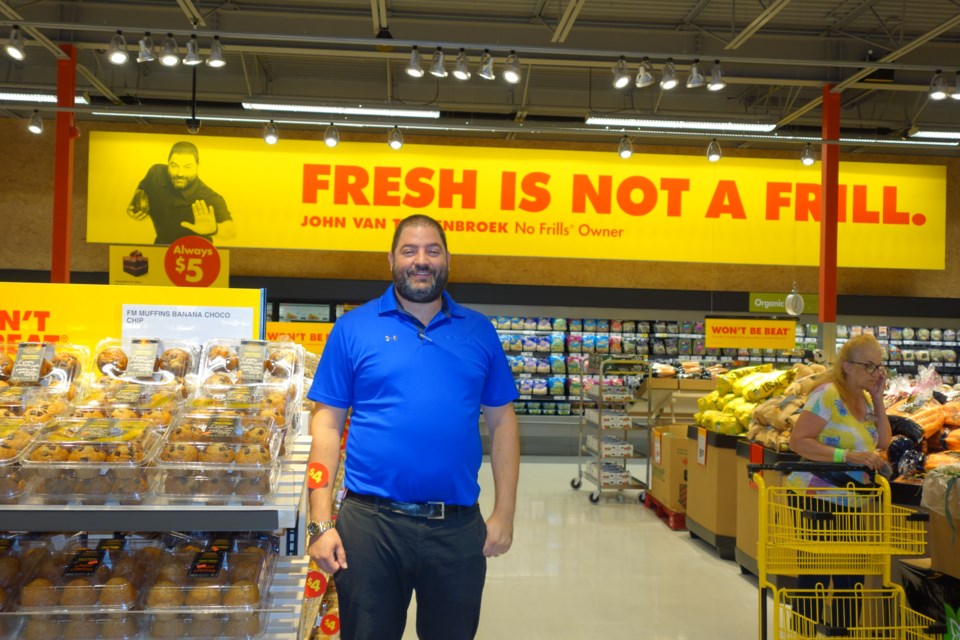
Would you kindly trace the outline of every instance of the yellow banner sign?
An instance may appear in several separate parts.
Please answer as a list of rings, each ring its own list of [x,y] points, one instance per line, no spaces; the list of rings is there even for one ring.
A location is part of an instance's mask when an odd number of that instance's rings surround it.
[[[397,221],[418,212],[441,220],[453,254],[626,259],[712,263],[819,265],[820,170],[792,160],[729,158],[710,164],[701,156],[636,154],[627,162],[612,152],[407,145],[398,153],[379,143],[342,143],[332,150],[319,141],[287,140],[268,148],[257,138],[189,136],[198,151],[196,166],[183,170],[183,154],[171,153],[184,136],[93,131],[90,141],[87,240],[93,242],[149,244],[170,230],[171,202],[181,206],[173,228],[205,231],[220,246],[363,251],[386,251]],[[838,264],[849,267],[944,269],[946,165],[842,162],[840,168]],[[215,212],[202,208],[198,219],[179,201],[202,191],[207,200],[218,202]],[[152,205],[141,193],[154,193]],[[875,247],[896,247],[896,251],[878,251]]]
[[[113,285],[148,286],[229,287],[229,250],[216,248],[207,242],[208,248],[188,248],[179,244],[167,246],[110,246],[109,263],[109,282]]]
[[[334,324],[332,323],[298,322],[279,322],[267,321],[266,326],[266,339],[272,341],[291,341],[303,346],[305,350],[316,355],[321,355]]]
[[[5,347],[8,351],[20,342],[34,342],[41,341],[82,345],[93,351],[98,343],[105,338],[121,338],[124,332],[124,323],[136,319],[125,316],[123,309],[124,305],[161,305],[199,307],[237,307],[253,309],[252,329],[249,338],[258,339],[262,320],[262,291],[254,289],[192,289],[188,288],[26,283],[0,283],[0,350]]]
[[[743,349],[747,348],[789,350],[796,349],[796,322],[791,320],[761,320],[745,319],[705,318],[705,347],[710,348],[732,348]]]

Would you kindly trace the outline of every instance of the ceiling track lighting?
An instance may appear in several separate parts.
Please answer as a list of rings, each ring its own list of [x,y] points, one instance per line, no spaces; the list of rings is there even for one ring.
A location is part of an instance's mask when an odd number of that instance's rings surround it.
[[[503,74],[504,79],[509,83],[514,84],[519,84],[521,77],[521,72],[519,58],[514,50],[511,50],[505,62]]]
[[[685,85],[687,89],[692,89],[699,88],[705,85],[705,79],[699,67],[699,59],[695,59],[691,65],[688,77],[687,77]]]
[[[325,130],[323,138],[326,145],[331,148],[336,147],[339,143],[340,140],[339,133],[335,125],[331,124]]]
[[[43,130],[43,122],[37,110],[34,110],[27,127],[29,132],[38,135],[42,134]]]
[[[668,58],[663,68],[663,75],[660,82],[661,89],[666,90],[670,90],[676,87],[678,83],[676,76],[676,69],[672,58]]]
[[[421,54],[420,53],[417,46],[413,46],[408,64],[405,70],[408,75],[415,78],[419,78],[423,77],[424,73],[422,66]]]
[[[801,163],[805,166],[811,166],[816,163],[817,158],[816,153],[814,149],[810,143],[807,143],[802,152],[800,157]]]
[[[139,48],[137,60],[138,63],[153,62],[156,58],[156,46],[150,32],[145,32],[144,38],[140,39],[138,42],[138,48]]]
[[[168,33],[166,38],[162,44],[161,51],[159,58],[162,65],[169,67],[177,66],[180,62],[180,58],[178,46],[174,38],[172,33]]]
[[[618,148],[618,154],[620,158],[625,159],[629,159],[633,154],[633,147],[632,143],[628,137],[625,134],[620,141]]]
[[[116,65],[121,65],[126,63],[129,59],[129,53],[127,49],[127,44],[121,30],[117,30],[115,35],[112,38],[109,46],[108,57],[109,62]]]
[[[635,86],[638,88],[645,88],[651,86],[656,82],[652,72],[651,65],[648,57],[644,57],[641,63],[635,82]]]
[[[279,139],[279,134],[278,129],[272,120],[265,124],[263,132],[263,138],[266,143],[270,145],[273,145],[277,143]]]
[[[707,84],[707,89],[710,91],[718,91],[723,89],[726,85],[720,65],[720,61],[715,59],[711,72],[710,80]]]
[[[191,36],[187,43],[187,51],[182,61],[184,65],[193,66],[201,64],[202,60],[199,54],[199,47],[197,38],[195,34],[191,34]]]
[[[433,55],[430,71],[431,75],[440,78],[444,78],[449,75],[444,66],[444,54],[441,47],[437,47]]]
[[[480,62],[480,66],[477,75],[486,80],[495,80],[494,64],[494,60],[488,49],[485,49]]]
[[[211,43],[210,54],[206,61],[207,65],[214,68],[221,68],[225,66],[226,62],[224,58],[224,54],[223,47],[218,35],[215,35]]]
[[[713,139],[708,145],[706,154],[709,161],[712,162],[716,162],[722,158],[722,151],[720,146],[717,140]]]
[[[396,150],[400,150],[404,144],[402,132],[396,126],[388,133],[388,144],[392,149]]]
[[[460,80],[468,80],[471,76],[469,69],[467,57],[463,48],[461,48],[457,56],[453,72],[454,77]]]
[[[25,58],[24,39],[18,25],[12,25],[11,32],[9,38],[5,46],[5,50],[8,56],[18,61],[23,61]]]
[[[617,89],[622,89],[627,87],[630,83],[630,79],[629,70],[624,56],[620,56],[619,59],[611,69],[613,76],[613,86]]]
[[[937,69],[931,81],[929,91],[929,99],[937,101],[942,100],[946,98],[948,94],[948,89],[945,78],[943,76],[942,71]]]

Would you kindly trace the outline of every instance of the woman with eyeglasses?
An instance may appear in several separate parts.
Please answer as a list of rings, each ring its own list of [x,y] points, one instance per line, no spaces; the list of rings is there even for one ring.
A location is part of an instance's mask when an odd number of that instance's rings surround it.
[[[886,449],[892,438],[891,426],[886,415],[883,400],[886,379],[881,346],[873,335],[863,334],[847,341],[840,350],[833,371],[832,380],[814,390],[809,396],[791,434],[790,448],[806,460],[817,462],[833,462],[867,466],[875,472],[881,470],[885,463],[879,452]],[[861,506],[851,503],[850,491],[830,492],[828,488],[869,485],[874,480],[871,473],[839,471],[835,473],[790,473],[783,482],[795,492],[793,503],[798,512],[819,513],[834,513],[839,507],[845,514]],[[864,575],[800,575],[796,586],[801,590],[828,589],[832,580],[834,589],[854,589],[863,584]],[[858,623],[860,608],[852,598],[834,598],[829,623],[831,627],[855,627]],[[810,597],[798,598],[793,607],[801,614],[823,624],[822,597],[811,592]],[[828,539],[834,524],[829,517],[816,526],[818,539]]]

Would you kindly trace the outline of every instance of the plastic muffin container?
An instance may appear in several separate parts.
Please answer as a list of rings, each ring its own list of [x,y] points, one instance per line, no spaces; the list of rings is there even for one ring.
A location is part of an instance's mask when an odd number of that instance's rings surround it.
[[[124,504],[140,504],[149,490],[146,466],[156,455],[162,443],[161,434],[154,424],[144,419],[128,419],[69,418],[55,420],[46,426],[22,454],[21,463],[33,483],[32,492],[47,504],[63,504],[76,500],[86,504],[102,504],[115,501]]]
[[[25,421],[40,424],[62,415],[69,411],[70,405],[65,395],[52,393],[43,387],[35,386],[0,386],[0,418],[21,418]]]
[[[19,463],[23,453],[30,445],[40,430],[40,425],[26,421],[21,418],[0,418],[0,504],[15,504],[26,492],[28,476]]]
[[[276,342],[252,340],[211,339],[204,344],[199,374],[202,384],[214,375],[220,375],[230,378],[233,383],[241,382],[250,383],[270,383],[299,382],[303,375],[304,352],[301,346],[292,342]]]
[[[0,383],[18,387],[43,388],[48,394],[57,396],[61,401],[71,401],[77,396],[82,375],[90,359],[89,351],[86,347],[64,343],[34,342],[17,343],[16,352],[12,354],[0,353]]]
[[[265,610],[269,607],[268,588],[271,582],[276,560],[274,554],[254,545],[235,551],[186,545],[160,559],[152,581],[147,589],[144,604],[146,631],[151,638],[255,638],[261,636],[266,624]]]
[[[50,555],[50,545],[44,540],[10,536],[0,538],[0,640],[11,640],[24,637],[21,633],[22,621],[16,612],[21,590],[25,579],[36,564]]]
[[[274,383],[230,383],[223,374],[215,374],[199,387],[187,403],[187,412],[231,412],[237,415],[250,416],[259,416],[272,419],[283,429],[291,424],[299,406],[296,397],[297,389],[288,382]]]
[[[276,491],[280,467],[278,459],[282,435],[282,431],[272,419],[256,415],[244,416],[214,412],[194,413],[182,414],[166,432],[152,472],[155,476],[154,486],[157,493],[172,501],[201,501],[209,504],[231,502],[259,504]]]

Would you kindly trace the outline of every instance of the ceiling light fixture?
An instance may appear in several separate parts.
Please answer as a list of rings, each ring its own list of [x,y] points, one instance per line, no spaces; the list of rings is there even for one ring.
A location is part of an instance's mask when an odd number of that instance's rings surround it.
[[[327,146],[331,148],[336,147],[339,143],[340,139],[338,129],[332,124],[327,127],[324,133],[324,141]]]
[[[620,158],[625,159],[629,159],[633,154],[633,146],[629,138],[625,134],[620,141],[618,148],[618,154]]]
[[[22,61],[25,59],[25,54],[23,34],[20,30],[18,25],[13,25],[11,31],[8,41],[5,46],[5,50],[8,55],[15,60]]]
[[[170,67],[177,66],[180,62],[180,57],[178,47],[172,33],[168,33],[167,36],[162,45],[161,52],[159,58],[162,65]]]
[[[686,88],[691,89],[702,87],[705,83],[705,79],[699,67],[699,59],[695,59],[692,64],[685,84]]]
[[[467,57],[463,48],[461,48],[457,56],[453,72],[454,77],[460,80],[467,80],[471,78],[471,73],[469,70]]]
[[[187,43],[187,52],[183,59],[183,64],[189,66],[193,66],[201,64],[202,60],[199,54],[198,40],[195,34],[191,34],[191,36]]]
[[[713,139],[708,145],[706,154],[709,161],[716,162],[722,158],[722,152],[720,146],[717,140]]]
[[[127,49],[127,44],[121,30],[117,30],[115,35],[112,38],[109,47],[108,59],[112,64],[119,65],[125,64],[129,58],[129,53]]]
[[[678,83],[676,76],[676,72],[675,65],[671,57],[668,59],[663,68],[663,75],[659,86],[664,90],[670,90],[676,87]]]
[[[948,94],[948,89],[944,78],[942,72],[938,69],[931,81],[929,89],[929,99],[937,101],[942,100],[946,98]]]
[[[618,61],[614,65],[611,70],[613,74],[613,86],[617,89],[622,89],[627,87],[630,82],[630,76],[626,61],[624,56],[620,56]]]
[[[918,129],[916,130],[912,130],[909,134],[910,138],[930,139],[953,140],[960,140],[960,131],[933,130],[922,131]]]
[[[519,58],[514,50],[511,50],[505,62],[503,77],[508,83],[515,84],[519,83],[521,78],[521,72]]]
[[[0,91],[0,101],[23,102],[29,102],[53,104],[57,103],[58,99],[56,94],[28,93],[21,93]],[[80,94],[75,96],[74,104],[79,104],[84,105],[89,104],[89,100],[86,95]]]
[[[43,130],[43,122],[37,110],[34,110],[33,114],[29,122],[27,127],[29,132],[37,135],[42,134]]]
[[[224,58],[224,54],[223,47],[218,35],[215,35],[211,43],[210,54],[206,61],[207,65],[214,68],[221,68],[225,66],[226,62]]]
[[[800,157],[801,163],[805,166],[812,166],[816,162],[817,158],[816,153],[814,149],[810,143],[807,143],[802,152]]]
[[[655,79],[651,71],[651,66],[648,57],[644,57],[642,61],[636,78],[635,85],[638,88],[645,88],[654,84],[655,83]]]
[[[585,120],[585,124],[595,126],[606,126],[655,129],[681,129],[701,131],[750,132],[767,133],[773,131],[776,127],[775,123],[724,121],[694,121],[641,118],[623,118],[599,116],[588,116]]]
[[[441,47],[437,47],[433,55],[430,71],[431,75],[440,78],[444,78],[449,75],[444,66],[444,54]]]
[[[410,76],[415,78],[419,78],[423,77],[424,73],[422,66],[421,54],[420,53],[417,46],[413,46],[408,64],[405,69],[406,73]]]
[[[397,117],[435,119],[440,118],[440,110],[432,110],[401,109],[385,107],[354,107],[296,104],[249,102],[242,102],[243,109],[254,110],[333,114],[349,116],[364,116]]]
[[[153,62],[156,58],[156,46],[150,32],[145,32],[144,38],[140,39],[138,43],[139,50],[137,60],[138,63]]]
[[[726,81],[724,80],[719,60],[715,60],[711,72],[711,76],[706,88],[710,91],[719,91],[726,87]]]
[[[265,142],[270,145],[273,145],[277,143],[279,139],[279,133],[277,128],[272,120],[265,124],[263,132],[263,137]]]
[[[495,80],[494,64],[494,60],[488,49],[485,49],[480,62],[480,66],[477,75],[481,78],[488,80]]]
[[[388,134],[388,144],[392,149],[397,150],[401,149],[404,143],[402,134],[398,127],[395,126]]]

